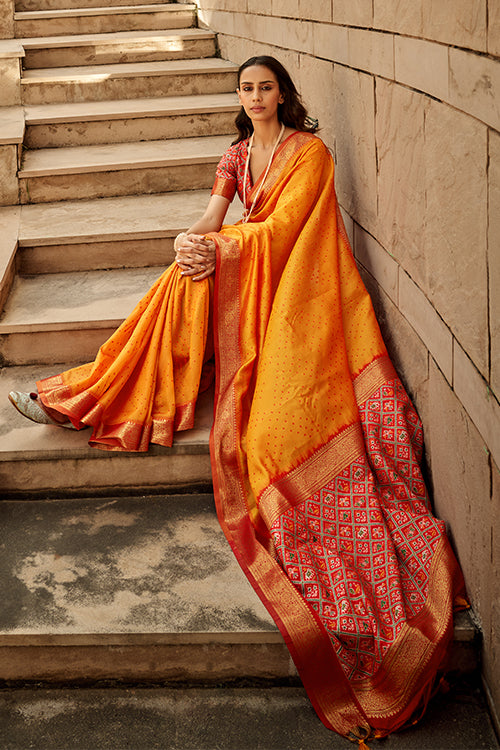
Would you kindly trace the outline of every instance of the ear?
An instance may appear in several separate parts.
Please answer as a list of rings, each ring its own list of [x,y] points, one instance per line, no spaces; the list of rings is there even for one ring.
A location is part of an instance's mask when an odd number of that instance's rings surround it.
[[[280,96],[278,100],[279,105],[280,104],[283,104],[285,99],[284,95],[282,94],[280,94]]]
[[[238,88],[237,87],[236,92],[238,96],[239,103],[242,104],[241,97],[240,89]]]

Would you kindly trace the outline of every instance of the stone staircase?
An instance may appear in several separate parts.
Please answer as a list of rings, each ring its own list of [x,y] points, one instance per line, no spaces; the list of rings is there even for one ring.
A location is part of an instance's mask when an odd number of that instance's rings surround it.
[[[147,454],[116,454],[89,449],[88,434],[32,424],[16,413],[6,400],[9,389],[33,390],[35,380],[90,359],[173,257],[173,238],[198,216],[207,202],[215,166],[234,131],[236,66],[217,57],[214,33],[197,27],[195,5],[159,1],[123,6],[116,0],[103,6],[96,0],[28,0],[19,0],[15,15],[16,43],[22,47],[21,103],[0,108],[0,170],[12,168],[11,146],[18,153],[17,188],[0,208],[0,358],[0,483],[3,542],[1,549],[0,681],[79,684],[99,681],[209,683],[296,683],[296,672],[280,634],[240,570],[218,526],[213,507],[208,441],[213,410],[210,393],[200,399],[194,431],[179,434],[171,450],[153,446]],[[467,674],[477,667],[476,631],[466,615],[457,620],[453,665]],[[0,59],[11,54],[13,42],[0,43]],[[235,220],[240,212],[236,205],[228,217]],[[303,693],[296,699],[310,711]]]

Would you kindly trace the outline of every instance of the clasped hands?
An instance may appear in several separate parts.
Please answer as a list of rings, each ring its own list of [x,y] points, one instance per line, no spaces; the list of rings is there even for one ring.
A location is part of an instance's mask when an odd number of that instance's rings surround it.
[[[174,243],[175,255],[175,261],[181,270],[181,275],[192,277],[193,281],[200,281],[208,277],[215,271],[216,263],[216,247],[214,241],[206,238],[202,235],[181,233],[176,238]]]

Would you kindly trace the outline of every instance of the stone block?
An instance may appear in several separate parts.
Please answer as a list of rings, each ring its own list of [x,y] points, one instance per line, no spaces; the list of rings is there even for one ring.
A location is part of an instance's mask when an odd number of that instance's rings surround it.
[[[422,0],[422,36],[428,39],[447,43],[451,45],[486,51],[487,35],[487,0],[438,0]]]
[[[488,175],[489,183],[488,195],[489,199],[488,214],[488,266],[489,288],[489,314],[491,345],[491,377],[490,384],[499,399],[500,397],[500,254],[499,250],[500,244],[500,134],[490,131],[489,138],[489,171]]]
[[[488,370],[487,196],[487,128],[475,120],[441,103],[429,101],[426,108],[425,127],[426,213],[423,228],[423,246],[425,250],[425,269],[426,279],[423,287],[426,295],[481,371],[486,377]]]
[[[453,372],[453,339],[450,331],[444,323],[424,293],[400,267],[399,272],[399,309],[421,339],[434,358],[450,384]]]
[[[498,466],[500,466],[500,404],[470,359],[456,341],[454,347],[454,376],[453,380],[454,390],[480,434],[487,449]]]
[[[383,246],[394,255],[420,286],[425,278],[425,250],[422,230],[426,214],[424,152],[424,123],[426,99],[423,95],[396,84],[379,79],[376,83],[376,137],[378,164],[378,219],[377,236]]]
[[[14,37],[14,19],[15,5],[14,0],[0,0],[0,39],[10,39]]]
[[[3,309],[9,294],[14,278],[16,269],[15,264],[16,253],[18,246],[18,242],[20,218],[20,206],[0,207],[0,225],[1,229],[0,250],[0,311]]]
[[[272,11],[271,3],[267,0],[247,0],[248,10],[249,13],[260,13],[266,15],[271,15]]]
[[[300,17],[306,20],[314,20],[329,23],[332,19],[332,4],[331,0],[315,0],[313,4],[310,0],[299,0],[299,7]]]
[[[1,102],[2,106],[9,106],[21,104],[20,82],[21,73],[20,68],[20,55],[9,57],[0,57],[0,79],[2,83],[2,87]]]
[[[406,0],[373,0],[373,24],[374,28],[419,37],[422,33],[422,0],[413,0],[411,3]]]
[[[328,147],[333,147],[335,138],[333,126],[335,105],[333,96],[325,96],[325,91],[334,91],[334,85],[333,64],[328,61],[322,60],[306,55],[301,55],[299,77],[297,81],[297,85],[310,115],[319,120],[320,128],[319,135]]]
[[[345,65],[349,65],[349,43],[348,30],[346,27],[327,24],[315,24],[313,30],[313,52],[315,56],[336,62]]]
[[[285,17],[298,18],[300,17],[299,4],[299,0],[272,0],[272,14],[276,16],[281,16]]]
[[[450,77],[449,82],[449,100],[452,105],[489,125],[496,130],[500,130],[500,60],[494,60],[471,52],[450,48],[449,53]]]
[[[397,263],[381,245],[369,234],[361,227],[356,224],[354,235],[354,249],[356,260],[362,264],[371,274],[380,286],[396,305],[398,301],[398,273],[399,267]]]
[[[429,411],[425,426],[426,445],[430,458],[432,483],[436,515],[446,522],[450,537],[461,564],[472,606],[486,633],[490,627],[491,605],[491,530],[493,519],[490,495],[490,474],[488,453],[484,450],[484,442],[450,387],[434,364],[431,363],[429,381]]]
[[[399,36],[395,37],[395,79],[399,82],[418,90],[428,93],[438,99],[448,101],[448,48],[443,45],[420,39]]]
[[[372,0],[356,0],[356,3],[351,0],[333,0],[333,19],[334,23],[342,24],[352,26],[360,26],[371,27],[373,19]]]
[[[334,115],[335,149],[338,162],[336,182],[340,202],[352,217],[369,231],[373,232],[377,214],[377,184],[375,140],[375,122],[374,80],[372,76],[336,64],[334,71],[335,110]]]
[[[19,201],[18,199],[19,191],[17,175],[18,161],[18,147],[15,143],[8,145],[0,145],[0,206],[5,206],[16,205]]]
[[[497,0],[488,0],[488,52],[492,55],[500,56],[500,5]]]
[[[392,34],[384,34],[369,30],[359,29],[348,29],[349,63],[350,67],[361,69],[376,75],[391,79],[394,79],[394,40]]]

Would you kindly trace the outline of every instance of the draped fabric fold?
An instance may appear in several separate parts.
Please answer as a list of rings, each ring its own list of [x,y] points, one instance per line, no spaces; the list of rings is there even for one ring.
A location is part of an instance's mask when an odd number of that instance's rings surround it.
[[[302,133],[287,141],[279,152],[250,223],[223,228],[216,236],[218,260],[214,302],[214,326],[217,375],[215,421],[211,437],[212,468],[219,521],[245,573],[279,626],[318,714],[327,726],[353,740],[385,735],[409,721],[426,704],[439,670],[443,667],[452,634],[452,611],[464,595],[462,576],[447,539],[443,523],[432,516],[419,464],[422,453],[422,430],[418,417],[387,355],[370,300],[357,270],[334,195],[333,161],[320,140]]]
[[[110,450],[147,450],[149,442],[171,445],[173,431],[192,427],[197,394],[209,382],[211,357],[215,350],[216,398],[210,445],[215,498],[220,524],[245,573],[280,628],[315,708],[325,725],[350,739],[362,741],[394,731],[425,707],[438,673],[444,665],[453,630],[453,610],[465,597],[461,573],[445,534],[444,524],[432,515],[419,464],[422,453],[422,429],[416,413],[388,357],[370,301],[353,258],[335,197],[333,160],[321,140],[309,133],[294,133],[279,146],[249,223],[226,226],[212,236],[218,249],[215,281],[194,282],[181,276],[175,265],[168,269],[91,363],[38,383],[42,402],[67,415],[76,426],[93,425],[91,444]],[[250,204],[259,186],[258,180],[247,198]]]

